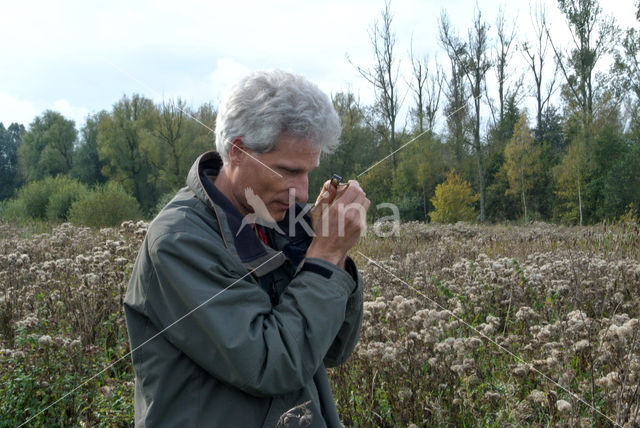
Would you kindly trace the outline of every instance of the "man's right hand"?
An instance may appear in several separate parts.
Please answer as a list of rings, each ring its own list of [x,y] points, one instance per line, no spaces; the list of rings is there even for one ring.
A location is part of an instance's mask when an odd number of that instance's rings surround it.
[[[362,233],[366,228],[366,213],[371,203],[357,181],[351,179],[346,185],[342,184],[336,188],[330,185],[328,180],[324,185],[314,207],[311,211],[312,226],[315,235],[307,252],[307,257],[315,257],[324,259],[343,268],[347,253],[355,244]]]

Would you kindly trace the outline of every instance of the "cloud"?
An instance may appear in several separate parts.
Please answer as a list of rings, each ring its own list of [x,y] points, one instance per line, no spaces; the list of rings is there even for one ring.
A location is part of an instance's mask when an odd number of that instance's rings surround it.
[[[57,99],[49,109],[56,111],[62,114],[65,118],[70,119],[74,121],[77,129],[83,126],[83,125],[90,110],[82,107],[75,107],[70,104],[66,99]]]
[[[26,127],[35,117],[39,112],[32,102],[14,97],[6,93],[0,92],[0,122],[7,126],[14,122],[24,125]]]
[[[41,103],[19,98],[0,91],[0,120],[6,127],[15,122],[24,125],[26,128],[37,116],[41,116],[46,110],[52,110],[61,113],[65,118],[73,120],[78,129],[83,125],[89,112],[87,108],[74,106],[65,99],[59,99],[47,105]]]
[[[217,61],[216,68],[209,76],[209,80],[212,88],[212,94],[215,100],[219,101],[221,97],[230,87],[232,85],[251,71],[248,67],[230,58],[222,58]]]

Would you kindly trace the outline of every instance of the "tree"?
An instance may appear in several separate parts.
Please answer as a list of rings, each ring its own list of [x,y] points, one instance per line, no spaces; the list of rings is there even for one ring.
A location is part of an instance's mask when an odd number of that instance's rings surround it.
[[[464,159],[467,153],[467,149],[470,145],[468,133],[470,122],[467,99],[468,97],[467,90],[461,66],[456,59],[455,53],[450,59],[451,67],[451,76],[447,86],[446,94],[448,101],[445,108],[446,120],[448,131],[448,144],[451,148],[452,154],[451,159],[456,168],[461,168]]]
[[[515,96],[509,96],[503,114],[503,118],[494,126],[490,126],[487,139],[486,164],[487,187],[485,207],[487,218],[492,221],[510,220],[516,219],[519,214],[513,208],[517,209],[518,201],[513,199],[513,195],[505,192],[510,188],[505,166],[505,147],[513,135],[515,126],[520,117],[520,112],[516,103]]]
[[[476,212],[473,205],[479,199],[479,195],[472,193],[471,185],[453,170],[447,173],[445,182],[437,185],[435,191],[435,195],[431,200],[435,210],[430,213],[431,221],[438,223],[454,223],[460,221],[472,221],[476,216]]]
[[[140,147],[151,167],[149,175],[149,179],[157,185],[159,193],[173,192],[183,185],[190,167],[197,156],[208,149],[209,143],[206,139],[196,137],[210,127],[200,121],[186,106],[184,100],[178,99],[176,101],[170,100],[159,105],[153,112],[154,116],[152,132],[152,138],[143,139]]]
[[[444,76],[439,65],[435,65],[435,73],[429,69],[429,62],[428,58],[418,59],[415,57],[412,50],[410,55],[412,66],[412,80],[409,86],[414,94],[415,106],[411,112],[414,122],[414,133],[421,134],[425,132],[425,118],[426,120],[426,128],[429,133],[432,133],[435,120],[439,107],[441,94],[444,81]]]
[[[489,27],[482,19],[481,13],[478,8],[473,24],[473,28],[468,32],[468,42],[464,43],[452,33],[447,15],[443,13],[440,24],[440,39],[451,58],[455,58],[468,82],[472,97],[474,108],[472,148],[476,156],[477,182],[480,193],[480,222],[485,220],[485,182],[483,160],[483,147],[480,137],[481,115],[481,97],[484,87],[486,74],[491,66],[488,56],[488,31]]]
[[[402,218],[408,220],[428,220],[427,214],[431,210],[430,201],[436,185],[444,178],[446,171],[443,153],[443,144],[435,135],[427,134],[420,137],[400,153],[399,165],[394,175],[393,192],[398,204]]]
[[[98,131],[100,122],[105,119],[108,115],[107,111],[102,111],[96,114],[88,116],[84,126],[80,132],[80,144],[75,148],[73,156],[73,166],[70,173],[74,177],[86,184],[91,185],[106,183],[106,178],[102,173],[102,168],[106,165],[99,159],[98,144]]]
[[[216,109],[212,103],[205,103],[200,106],[191,119],[193,119],[192,124],[195,123],[198,125],[191,128],[194,132],[194,142],[196,145],[204,150],[208,150],[215,149],[215,126],[217,114]]]
[[[367,124],[364,110],[352,92],[340,92],[332,96],[333,105],[340,118],[342,129],[340,143],[333,154],[322,154],[319,167],[311,172],[309,178],[309,188],[310,198],[315,198],[314,192],[319,191],[323,183],[335,173],[346,179],[353,178],[362,173],[369,167],[374,166],[373,170],[384,166],[374,164],[386,155],[381,150],[379,135]],[[386,199],[392,196],[388,186]],[[369,174],[368,170],[363,176]]]
[[[20,183],[20,174],[18,162],[18,152],[25,130],[24,126],[13,122],[9,127],[5,129],[4,125],[0,122],[0,200],[10,198]]]
[[[592,166],[585,184],[585,195],[586,219],[590,222],[594,222],[604,218],[612,219],[625,212],[626,206],[616,209],[606,206],[607,196],[607,180],[615,166],[623,163],[629,151],[629,139],[624,136],[620,100],[612,92],[606,91],[605,96],[598,99],[593,128],[596,132],[593,138],[593,143],[589,154]],[[638,169],[640,165],[638,165],[633,169]],[[622,185],[623,181],[617,185]]]
[[[497,37],[498,42],[495,49],[495,65],[496,77],[498,81],[498,116],[493,112],[494,108],[491,102],[489,103],[494,119],[494,123],[503,122],[507,105],[510,101],[515,102],[518,93],[522,84],[523,78],[519,76],[515,81],[512,87],[508,84],[512,73],[509,72],[509,65],[512,58],[512,49],[516,35],[516,28],[515,24],[509,29],[506,28],[506,20],[501,8],[496,21]]]
[[[609,170],[605,178],[604,189],[604,200],[603,207],[609,218],[621,215],[627,210],[631,204],[634,208],[637,216],[640,214],[640,176],[640,138],[632,140],[628,149],[625,153]]]
[[[630,28],[625,31],[625,34],[621,41],[620,47],[615,54],[615,61],[612,67],[612,72],[614,76],[613,84],[617,97],[626,101],[626,114],[629,122],[633,124],[640,114],[640,29],[634,28]],[[638,23],[640,23],[640,0],[636,0],[636,5],[637,9],[636,16]]]
[[[398,84],[399,64],[396,64],[396,58],[394,50],[396,41],[396,37],[391,28],[393,18],[390,11],[390,2],[387,1],[381,15],[381,22],[375,21],[370,37],[374,52],[374,64],[370,70],[356,66],[357,71],[374,87],[375,95],[375,111],[384,126],[377,128],[383,132],[383,138],[388,142],[394,171],[397,166],[396,153],[398,143],[396,139],[396,122],[400,104],[398,93]]]
[[[389,200],[392,195],[390,189],[392,189],[393,183],[393,175],[389,173],[391,166],[391,160],[388,158],[375,168],[373,168],[359,178],[360,183],[363,189],[366,189],[367,197],[371,202],[371,206],[374,207],[382,203],[389,202]],[[374,217],[379,214],[375,210],[371,209],[369,212],[369,217]]]
[[[98,148],[100,159],[105,164],[102,170],[103,174],[111,180],[121,184],[124,189],[135,197],[146,210],[154,206],[157,195],[156,185],[149,183],[150,166],[141,147],[144,145],[143,140],[150,138],[153,127],[155,108],[152,101],[139,95],[135,94],[130,99],[125,96],[115,104],[111,113],[101,120],[98,126]]]
[[[36,117],[29,127],[28,131],[24,133],[19,151],[19,158],[22,173],[27,181],[33,181],[68,173],[72,166],[73,147],[77,137],[74,121],[66,119],[58,112],[48,110],[40,117]]]
[[[621,49],[616,52],[613,70],[617,78],[620,94],[625,95],[630,88],[635,97],[636,101],[640,100],[640,30],[635,28],[631,28],[626,30],[624,38],[622,40]],[[640,23],[640,0],[636,4],[637,9],[636,18]]]
[[[547,58],[547,53],[549,45],[549,39],[544,32],[547,25],[546,11],[539,3],[535,10],[531,11],[532,23],[533,23],[535,40],[533,46],[526,42],[522,42],[522,52],[526,57],[533,76],[534,86],[534,94],[536,101],[536,117],[535,140],[538,144],[543,141],[542,131],[543,121],[543,113],[548,106],[555,87],[559,62],[555,62],[555,69],[550,79],[545,79],[546,71],[545,66]],[[545,88],[542,86],[546,80]]]
[[[543,174],[541,174],[539,183],[533,190],[532,195],[532,199],[538,201],[537,211],[546,219],[551,219],[556,202],[555,197],[555,181],[552,172],[556,166],[560,163],[567,150],[566,142],[563,134],[562,119],[556,107],[552,106],[548,106],[543,113],[542,118],[542,123],[535,129],[534,138],[541,138],[541,152],[540,156]]]
[[[534,186],[537,178],[541,170],[539,161],[540,147],[534,144],[534,139],[529,128],[527,114],[523,112],[515,126],[513,135],[509,142],[505,148],[505,164],[509,185],[508,193],[516,194],[520,195],[523,208],[524,220],[527,221],[527,194]]]
[[[593,118],[595,89],[594,84],[594,72],[597,62],[606,54],[612,50],[618,35],[618,31],[613,22],[613,18],[607,18],[602,15],[602,10],[597,0],[558,0],[558,6],[565,16],[571,33],[573,46],[567,57],[563,56],[555,45],[548,29],[546,31],[553,49],[560,69],[565,79],[566,93],[577,106],[581,116],[584,137],[586,141],[585,146],[590,147],[592,134],[591,123]]]
[[[580,135],[573,140],[569,146],[568,151],[561,164],[554,168],[554,173],[556,185],[556,194],[560,200],[560,204],[557,208],[558,212],[558,217],[565,221],[582,225],[584,220],[583,209],[583,204],[584,182],[589,170],[589,162],[586,153],[585,138]]]

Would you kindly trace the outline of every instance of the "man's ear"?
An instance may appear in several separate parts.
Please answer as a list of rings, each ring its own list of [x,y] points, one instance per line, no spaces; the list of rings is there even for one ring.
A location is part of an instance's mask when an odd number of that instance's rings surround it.
[[[246,149],[243,142],[241,137],[234,137],[229,146],[229,162],[234,165],[237,165],[243,159],[246,154]]]

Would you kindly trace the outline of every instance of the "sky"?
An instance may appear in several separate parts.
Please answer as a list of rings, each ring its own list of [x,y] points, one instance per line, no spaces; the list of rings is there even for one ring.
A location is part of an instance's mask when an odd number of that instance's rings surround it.
[[[365,105],[373,100],[373,89],[358,73],[355,66],[370,67],[373,61],[370,33],[385,4],[383,0],[355,0],[131,1],[30,1],[0,0],[0,122],[29,124],[47,109],[58,111],[81,127],[88,115],[109,109],[125,95],[142,94],[158,103],[179,97],[195,108],[208,101],[217,106],[224,91],[239,78],[253,70],[279,68],[304,75],[330,95],[344,90],[354,92]],[[401,75],[408,79],[409,51],[445,63],[446,57],[438,42],[438,24],[441,13],[446,10],[455,31],[464,34],[471,25],[476,2],[471,0],[391,0],[392,29],[396,36],[396,47]],[[508,22],[516,22],[520,42],[530,36],[529,1],[480,0],[478,4],[493,33],[498,12],[502,8]],[[634,0],[601,1],[604,12],[614,16],[621,28],[636,26]],[[567,42],[566,25],[553,0],[541,0],[547,7],[552,27],[559,40]]]

